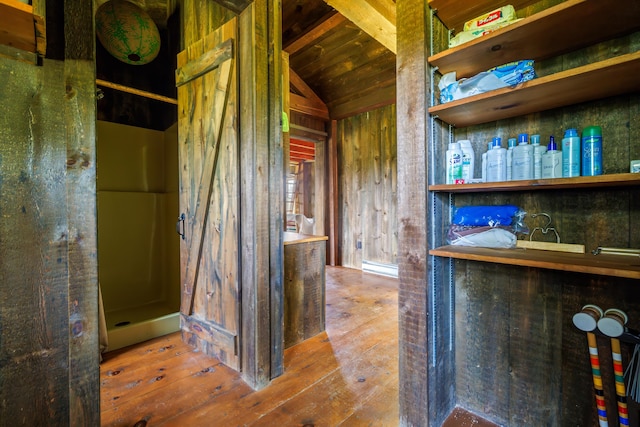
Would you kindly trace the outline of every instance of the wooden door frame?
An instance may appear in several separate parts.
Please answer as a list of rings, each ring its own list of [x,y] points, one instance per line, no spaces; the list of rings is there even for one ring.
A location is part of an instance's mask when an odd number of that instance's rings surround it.
[[[241,321],[242,371],[243,379],[254,389],[262,388],[283,372],[283,213],[284,209],[283,150],[281,127],[282,100],[281,63],[281,42],[280,3],[276,0],[256,0],[239,15],[239,50],[238,54],[240,122],[240,245],[242,308]]]

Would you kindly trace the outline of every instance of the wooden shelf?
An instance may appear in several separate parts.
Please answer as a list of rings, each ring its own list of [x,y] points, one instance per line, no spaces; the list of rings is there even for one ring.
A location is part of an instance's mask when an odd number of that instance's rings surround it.
[[[429,108],[429,113],[443,121],[457,127],[464,127],[532,113],[626,93],[640,91],[640,80],[637,76],[640,72],[640,52],[635,52],[595,63],[534,79],[517,86],[503,88],[435,106]]]
[[[430,255],[460,259],[548,269],[609,276],[636,279],[640,279],[640,257],[615,255],[593,255],[589,253],[582,254],[526,249],[498,249],[456,246],[443,246],[429,251]]]
[[[0,0],[0,44],[9,46],[26,51],[36,53],[43,55],[46,53],[46,38],[45,21],[43,17],[38,16],[33,13],[33,7],[15,0]]]
[[[539,60],[551,57],[640,29],[640,2],[631,2],[623,7],[619,7],[619,0],[569,0],[489,34],[429,57],[429,64],[437,67],[440,73],[445,74],[455,70],[457,79],[473,76],[492,67],[518,60],[527,59]],[[594,16],[598,16],[597,31],[590,25],[584,25]]]
[[[535,3],[539,0],[465,0],[450,1],[452,0],[428,0],[429,7],[434,10],[439,18],[445,25],[449,29],[460,31],[466,21],[478,16],[509,4],[513,6],[517,10]]]
[[[472,184],[438,184],[429,186],[427,190],[435,192],[456,192],[460,193],[489,192],[525,191],[542,190],[550,190],[592,188],[635,186],[640,185],[640,174],[626,173],[610,174],[595,176],[586,176],[571,178],[561,178],[495,182]]]

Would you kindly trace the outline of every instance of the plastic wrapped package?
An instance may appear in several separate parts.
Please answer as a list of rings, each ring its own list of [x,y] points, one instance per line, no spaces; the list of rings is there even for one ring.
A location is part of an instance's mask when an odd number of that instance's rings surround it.
[[[513,21],[517,18],[515,10],[512,5],[506,5],[465,22],[463,29],[465,31],[489,27],[503,23],[507,23]]]
[[[452,48],[470,41],[482,36],[487,35],[499,29],[512,24],[520,20],[521,19],[515,19],[515,20],[506,22],[502,22],[492,25],[486,27],[478,28],[466,31],[462,31],[458,33],[450,39],[449,44],[449,48]]]
[[[487,247],[490,248],[503,248],[507,249],[516,247],[517,239],[517,235],[508,228],[487,226],[481,227],[464,227],[452,225],[449,230],[448,239],[449,244],[456,246]]]
[[[534,60],[522,60],[501,65],[493,68],[469,78],[464,78],[456,81],[456,72],[447,73],[441,77],[438,86],[440,90],[440,102],[444,103],[464,98],[504,87],[513,86],[535,78]]]
[[[496,248],[515,248],[517,241],[517,233],[527,234],[529,231],[524,222],[525,212],[515,205],[497,205],[495,206],[467,206],[456,209],[448,231],[447,240],[451,245]]]

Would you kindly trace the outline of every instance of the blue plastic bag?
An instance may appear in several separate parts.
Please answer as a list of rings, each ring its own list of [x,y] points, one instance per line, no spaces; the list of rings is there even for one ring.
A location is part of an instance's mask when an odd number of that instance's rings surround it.
[[[466,206],[457,208],[452,219],[452,224],[468,226],[489,226],[493,227],[502,226],[508,226],[512,224],[514,217],[518,216],[521,211],[519,207],[512,205],[499,205],[495,206]]]

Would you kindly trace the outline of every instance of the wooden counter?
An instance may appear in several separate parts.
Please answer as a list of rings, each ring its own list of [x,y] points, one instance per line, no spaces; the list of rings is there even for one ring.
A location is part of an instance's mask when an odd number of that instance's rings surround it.
[[[325,280],[326,246],[327,236],[316,236],[285,232],[284,237],[284,347],[288,348],[313,336],[325,330]]]

